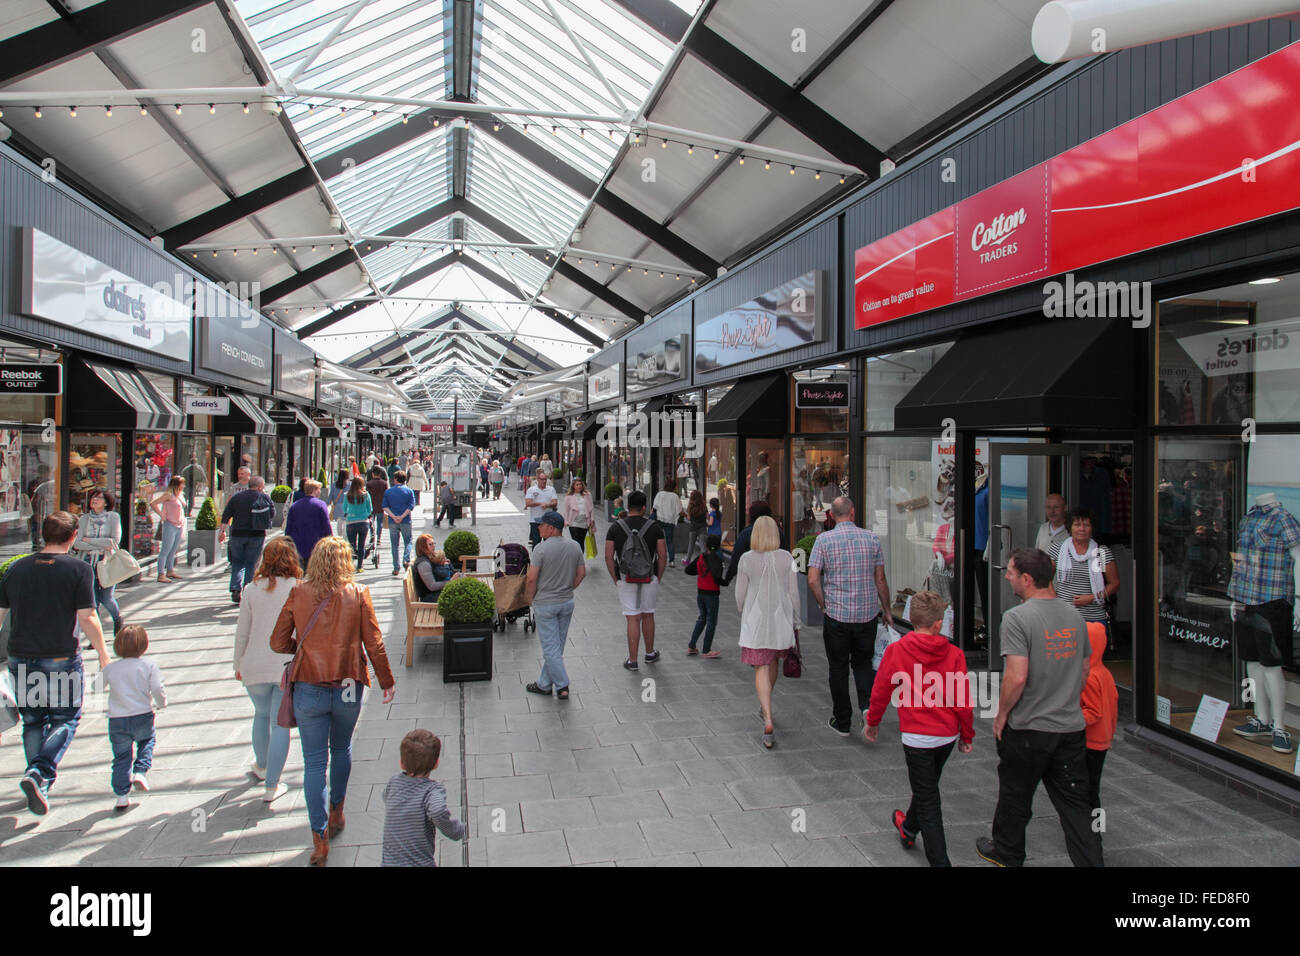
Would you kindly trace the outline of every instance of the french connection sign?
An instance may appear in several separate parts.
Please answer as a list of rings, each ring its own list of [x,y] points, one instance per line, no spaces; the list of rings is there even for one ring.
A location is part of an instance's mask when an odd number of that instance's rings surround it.
[[[272,328],[256,317],[250,328],[247,317],[209,315],[202,319],[202,348],[199,354],[199,363],[202,368],[232,376],[267,387],[271,386],[273,369],[272,352]]]

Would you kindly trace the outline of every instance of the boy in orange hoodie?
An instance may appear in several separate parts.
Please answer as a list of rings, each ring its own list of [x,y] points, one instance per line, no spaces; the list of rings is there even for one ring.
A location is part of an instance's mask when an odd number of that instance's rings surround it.
[[[926,591],[912,597],[910,616],[914,630],[887,647],[878,668],[865,721],[864,737],[870,744],[878,741],[879,725],[892,698],[898,712],[912,797],[908,811],[894,810],[892,822],[905,849],[913,848],[917,834],[923,837],[927,859],[932,867],[951,867],[946,849],[939,784],[941,772],[956,743],[961,753],[971,753],[974,738],[973,711],[964,653],[940,633],[946,605],[936,593]]]
[[[1081,704],[1086,723],[1086,762],[1090,783],[1090,806],[1094,811],[1100,807],[1100,783],[1105,757],[1111,745],[1117,724],[1118,691],[1113,676],[1102,660],[1107,644],[1105,625],[1099,622],[1089,622],[1087,628],[1091,649],[1088,676],[1081,695]]]

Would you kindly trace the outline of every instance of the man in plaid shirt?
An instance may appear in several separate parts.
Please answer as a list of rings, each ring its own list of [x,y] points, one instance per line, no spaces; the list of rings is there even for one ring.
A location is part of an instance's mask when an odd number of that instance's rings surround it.
[[[868,711],[875,674],[872,665],[877,628],[881,615],[891,628],[893,621],[880,541],[875,533],[856,526],[854,505],[848,497],[840,496],[832,504],[833,528],[817,536],[809,559],[808,574],[809,591],[825,613],[823,635],[830,671],[829,680],[834,709],[828,725],[842,736],[850,736],[852,711],[848,683],[849,669],[853,672],[860,712]]]

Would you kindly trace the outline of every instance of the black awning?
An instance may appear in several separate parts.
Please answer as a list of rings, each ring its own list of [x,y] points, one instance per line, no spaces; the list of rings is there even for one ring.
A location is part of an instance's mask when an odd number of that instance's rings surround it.
[[[136,370],[86,361],[71,363],[72,394],[77,395],[77,401],[69,404],[69,426],[81,429],[132,429],[146,431],[176,431],[185,428],[185,416],[177,406]]]
[[[705,436],[744,434],[749,437],[782,437],[788,430],[788,391],[785,375],[772,375],[739,380],[705,417]]]
[[[227,433],[246,435],[266,435],[273,436],[277,434],[277,426],[260,407],[256,399],[234,392],[227,392],[227,396],[230,400],[230,414],[216,417],[213,424],[214,432],[218,434]]]
[[[670,396],[664,395],[647,400],[640,410],[645,414],[662,412],[669,400]]]
[[[1137,417],[1133,389],[1136,334],[1127,321],[1086,318],[1060,320],[1040,319],[1029,324],[965,333],[905,396],[895,408],[895,429],[939,429],[944,418],[954,419],[958,428],[1079,427],[1135,427]]]

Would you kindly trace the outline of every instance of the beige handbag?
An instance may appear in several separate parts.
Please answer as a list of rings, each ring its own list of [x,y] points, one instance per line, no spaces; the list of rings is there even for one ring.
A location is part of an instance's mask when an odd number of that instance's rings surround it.
[[[108,555],[98,562],[97,569],[97,575],[100,586],[105,588],[112,587],[140,573],[141,569],[138,563],[128,550],[121,548],[114,548]]]

